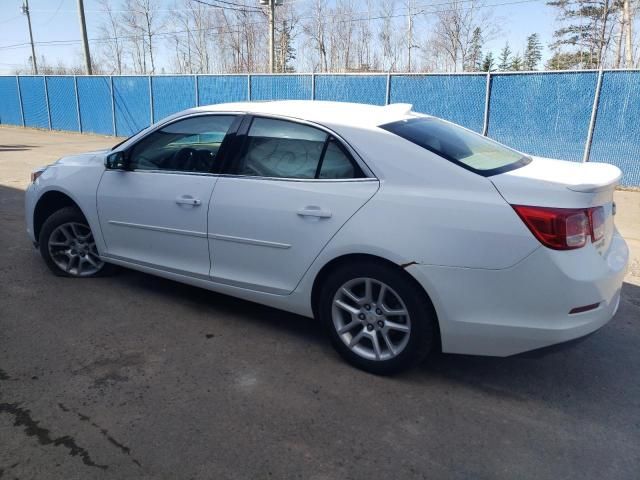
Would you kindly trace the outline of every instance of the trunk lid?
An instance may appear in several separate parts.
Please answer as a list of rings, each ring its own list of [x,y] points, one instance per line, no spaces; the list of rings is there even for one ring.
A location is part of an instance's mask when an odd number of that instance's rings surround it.
[[[585,208],[603,206],[605,211],[605,237],[594,244],[598,253],[603,254],[607,249],[614,231],[613,214],[613,194],[621,176],[620,169],[612,165],[600,163],[581,163],[536,157],[532,157],[532,162],[525,166],[505,173],[489,177],[498,191],[509,204],[559,208]]]

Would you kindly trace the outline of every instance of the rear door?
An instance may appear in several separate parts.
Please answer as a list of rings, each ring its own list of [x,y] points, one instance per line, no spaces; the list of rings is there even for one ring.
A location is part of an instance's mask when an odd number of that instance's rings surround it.
[[[280,294],[291,293],[320,251],[352,215],[374,195],[379,186],[377,179],[367,176],[365,167],[358,164],[351,153],[340,141],[325,130],[309,125],[275,118],[253,117],[246,133],[238,137],[236,157],[216,184],[209,211],[209,238],[212,261],[211,277],[215,281],[251,289]]]

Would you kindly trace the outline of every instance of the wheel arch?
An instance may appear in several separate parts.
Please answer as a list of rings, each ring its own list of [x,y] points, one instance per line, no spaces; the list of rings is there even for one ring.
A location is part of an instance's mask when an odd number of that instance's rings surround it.
[[[407,271],[406,267],[415,263],[414,261],[406,265],[400,265],[381,256],[371,254],[355,253],[349,253],[334,258],[328,262],[318,271],[313,282],[310,299],[313,314],[317,319],[317,306],[322,284],[329,274],[337,268],[348,263],[361,262],[373,262],[387,266],[401,272],[413,283],[417,286],[422,293],[429,304],[435,319],[437,338],[437,349],[441,350],[441,335],[438,314],[434,304],[429,294],[424,287],[412,274]]]
[[[65,207],[75,207],[85,216],[77,202],[72,199],[68,194],[58,190],[49,190],[42,195],[38,200],[35,206],[33,216],[33,222],[34,236],[37,242],[38,240],[42,226],[47,219],[54,213]]]

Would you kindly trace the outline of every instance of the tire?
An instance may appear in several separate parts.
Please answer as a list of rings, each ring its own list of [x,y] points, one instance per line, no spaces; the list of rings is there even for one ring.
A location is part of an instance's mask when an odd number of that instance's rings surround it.
[[[376,262],[360,262],[339,266],[329,274],[321,287],[316,310],[336,350],[348,362],[358,368],[374,374],[387,375],[411,368],[423,361],[437,343],[438,339],[437,319],[432,304],[420,286],[399,267]],[[380,306],[379,297],[383,284],[385,288]],[[371,293],[366,300],[367,282]],[[343,287],[352,294],[347,296]]]
[[[39,250],[46,264],[53,273],[58,276],[77,278],[95,277],[109,275],[115,271],[115,266],[106,263],[99,259],[93,238],[93,234],[84,215],[75,207],[66,207],[55,212],[44,221],[39,236]],[[64,268],[64,262],[68,262],[69,268]]]

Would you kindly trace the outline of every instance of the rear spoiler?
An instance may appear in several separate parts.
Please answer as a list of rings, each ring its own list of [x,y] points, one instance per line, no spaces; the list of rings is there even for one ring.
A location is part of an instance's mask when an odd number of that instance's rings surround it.
[[[613,177],[607,178],[601,182],[595,183],[588,183],[572,185],[568,185],[567,188],[572,191],[583,193],[596,193],[604,191],[609,190],[616,187],[619,183],[622,175],[622,172],[618,169],[617,175]]]

